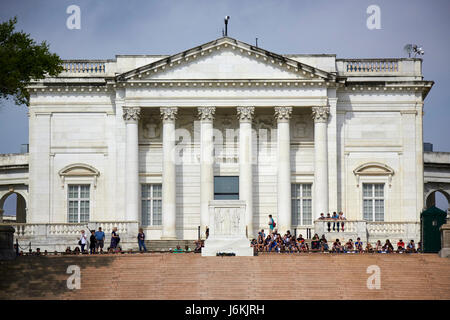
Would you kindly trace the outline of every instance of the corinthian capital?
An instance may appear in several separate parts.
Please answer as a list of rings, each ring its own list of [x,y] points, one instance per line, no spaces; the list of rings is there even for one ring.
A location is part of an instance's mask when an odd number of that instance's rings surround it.
[[[256,107],[237,107],[237,115],[239,120],[242,121],[252,121],[255,108]]]
[[[315,122],[325,122],[329,119],[328,118],[330,112],[330,108],[328,107],[313,107],[312,110],[312,116]]]
[[[138,107],[123,107],[123,119],[126,121],[138,121],[140,118],[140,108]]]
[[[178,109],[177,107],[161,107],[160,110],[161,118],[165,121],[174,121],[176,117]]]
[[[293,107],[275,107],[275,117],[277,120],[278,121],[287,121],[290,119],[292,112]]]
[[[203,121],[213,121],[214,119],[215,109],[217,108],[213,107],[198,107],[198,111],[199,119]]]

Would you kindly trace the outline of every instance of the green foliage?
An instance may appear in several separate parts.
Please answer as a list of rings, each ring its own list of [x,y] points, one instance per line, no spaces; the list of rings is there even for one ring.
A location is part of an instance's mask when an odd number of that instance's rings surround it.
[[[9,21],[0,24],[0,98],[8,98],[13,96],[16,104],[24,104],[29,105],[29,93],[26,88],[32,79],[43,79],[46,75],[55,76],[63,70],[62,61],[58,55],[50,53],[48,44],[44,41],[38,45],[29,35],[23,32],[16,32],[14,31],[17,18],[15,17]]]

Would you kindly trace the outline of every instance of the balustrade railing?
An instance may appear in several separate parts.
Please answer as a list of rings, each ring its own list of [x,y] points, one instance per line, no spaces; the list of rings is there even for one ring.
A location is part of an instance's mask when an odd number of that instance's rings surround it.
[[[102,74],[106,73],[106,61],[86,60],[64,60],[63,63],[63,72],[72,73],[98,74]]]
[[[322,234],[329,234],[333,233],[333,237],[339,234],[344,238],[348,238],[358,236],[362,239],[389,238],[407,238],[414,239],[419,234],[420,224],[419,222],[376,222],[360,220],[362,221],[343,220],[325,219],[323,220],[316,220],[314,223],[315,233]],[[339,223],[339,232],[337,228],[337,223]],[[342,223],[344,223],[344,228],[342,228]]]
[[[113,228],[116,227],[119,234],[128,234],[131,226],[137,224],[133,222],[90,222],[88,223],[72,223],[52,224],[36,223],[38,224],[20,223],[14,223],[10,224],[15,230],[15,236],[20,238],[36,236],[76,236],[80,235],[81,230],[85,230],[88,235],[90,230],[98,230],[98,227],[102,227],[102,230],[107,234],[111,233]]]
[[[408,223],[398,222],[367,222],[367,231],[371,234],[388,234],[405,233],[407,230]]]
[[[399,60],[371,59],[358,59],[354,60],[345,60],[345,72],[350,73],[380,73],[399,72]]]

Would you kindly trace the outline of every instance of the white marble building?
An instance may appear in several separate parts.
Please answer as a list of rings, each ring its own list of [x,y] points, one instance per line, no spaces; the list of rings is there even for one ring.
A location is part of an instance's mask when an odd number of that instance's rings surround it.
[[[254,236],[261,227],[267,229],[268,214],[273,214],[279,231],[325,233],[323,224],[315,220],[323,212],[343,211],[347,219],[345,237],[358,235],[370,241],[402,238],[419,240],[419,217],[424,205],[423,150],[423,103],[434,82],[423,79],[421,59],[339,59],[334,55],[276,54],[228,37],[224,37],[174,55],[118,55],[114,60],[64,61],[65,71],[57,77],[33,82],[30,87],[31,101],[29,111],[29,172],[26,181],[26,224],[21,226],[22,236],[34,239],[36,245],[61,248],[74,241],[83,225],[95,226],[102,225],[107,232],[117,225],[125,246],[134,246],[138,225],[143,227],[149,239],[196,239],[199,228],[203,237],[209,222],[208,207],[213,199],[244,200],[246,205],[245,218],[248,237]],[[11,184],[0,196],[15,191]]]

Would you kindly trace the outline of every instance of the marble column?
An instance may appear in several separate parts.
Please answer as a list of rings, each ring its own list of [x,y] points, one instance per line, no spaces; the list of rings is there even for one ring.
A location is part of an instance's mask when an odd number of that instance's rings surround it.
[[[162,235],[161,239],[169,240],[172,239],[176,239],[176,177],[175,154],[175,119],[177,112],[177,107],[161,107],[160,111],[163,122],[163,158],[162,181]]]
[[[201,237],[205,238],[206,227],[209,226],[209,201],[214,199],[214,172],[213,168],[214,162],[213,124],[215,111],[215,107],[198,107],[198,113],[200,121],[200,138],[201,142],[200,151],[200,215]]]
[[[312,107],[312,114],[314,121],[314,201],[314,206],[313,219],[317,219],[321,213],[327,214],[329,209],[328,206],[328,163],[327,140],[327,125],[329,113],[330,112],[329,107]]]
[[[253,222],[253,193],[252,156],[252,121],[255,107],[237,107],[237,113],[240,125],[239,126],[239,200],[245,200],[246,202],[245,220],[247,228],[247,234],[250,239],[254,237]]]
[[[123,107],[123,116],[126,126],[126,171],[125,169],[126,177],[126,220],[138,222],[139,220],[139,168],[138,164],[139,162],[138,158],[139,154],[138,149],[138,122],[140,118],[140,107]]]
[[[292,112],[292,107],[275,107],[275,116],[277,120],[277,144],[278,148],[277,163],[277,216],[278,214],[277,228],[279,233],[283,234],[288,230],[290,230],[292,234],[291,225],[291,177],[290,154],[290,119]]]

